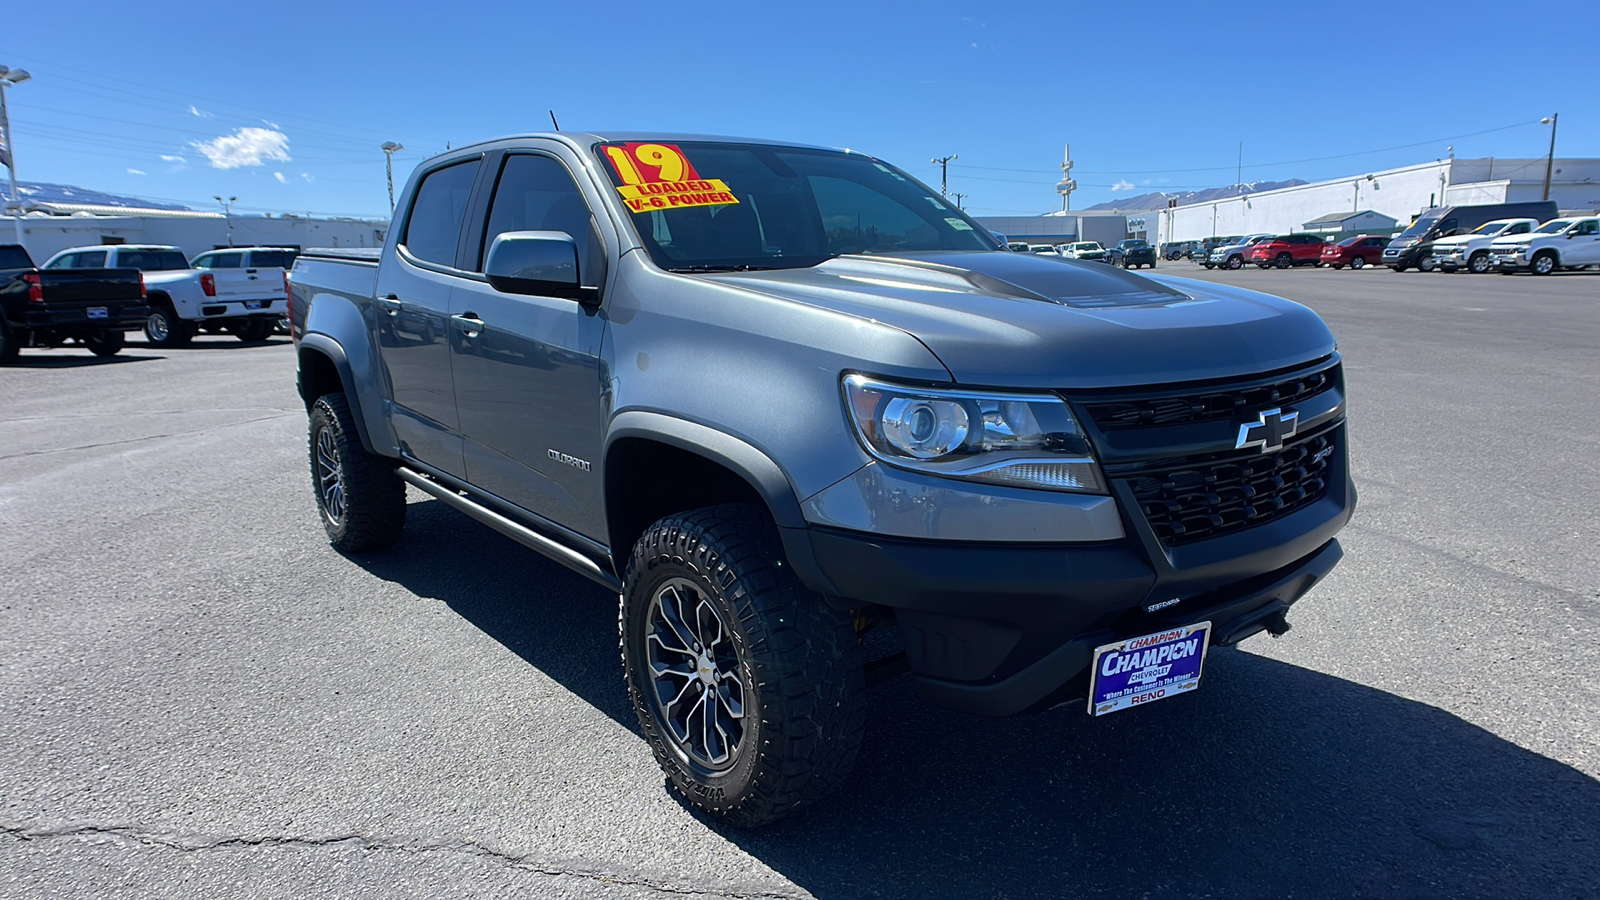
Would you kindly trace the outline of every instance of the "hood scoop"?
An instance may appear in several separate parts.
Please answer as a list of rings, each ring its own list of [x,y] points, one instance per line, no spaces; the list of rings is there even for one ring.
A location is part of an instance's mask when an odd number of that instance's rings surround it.
[[[818,264],[816,270],[850,281],[893,287],[1029,299],[1088,309],[1169,305],[1194,299],[1178,290],[1097,262],[1082,263],[1069,260],[1003,252],[969,253],[934,252],[899,256],[844,255]]]

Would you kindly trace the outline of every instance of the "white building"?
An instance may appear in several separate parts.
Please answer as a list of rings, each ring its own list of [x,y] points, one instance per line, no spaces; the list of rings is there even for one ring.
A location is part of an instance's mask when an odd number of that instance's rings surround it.
[[[25,247],[38,263],[68,247],[108,244],[150,244],[179,246],[190,258],[202,252],[228,246],[339,247],[377,247],[383,244],[389,222],[380,220],[324,219],[295,216],[225,216],[219,213],[38,202],[25,204],[26,213],[22,218]],[[0,243],[15,241],[14,217],[0,217]]]
[[[1468,205],[1541,200],[1546,159],[1480,159],[1450,159],[1149,212],[1156,221],[1160,242],[1194,240],[1213,236],[1301,230],[1303,224],[1342,211],[1373,211],[1395,219],[1403,227],[1422,211],[1440,205]],[[1600,210],[1600,159],[1557,159],[1553,161],[1550,197],[1561,210],[1587,211]]]

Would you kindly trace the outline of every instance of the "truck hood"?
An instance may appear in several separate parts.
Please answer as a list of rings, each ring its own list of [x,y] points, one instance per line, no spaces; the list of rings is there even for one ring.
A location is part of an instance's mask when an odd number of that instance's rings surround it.
[[[934,251],[885,256],[842,256],[809,268],[693,276],[886,324],[916,337],[940,359],[958,384],[999,387],[1086,388],[1180,382],[1254,374],[1307,362],[1333,353],[1335,340],[1321,319],[1309,309],[1284,299],[1224,285],[1168,276],[1142,276],[1096,263],[1001,252]]]
[[[1457,246],[1464,245],[1476,240],[1494,240],[1490,236],[1482,235],[1458,235],[1439,239],[1433,242],[1435,248]]]
[[[1492,241],[1491,246],[1516,245],[1526,245],[1530,243],[1537,237],[1545,237],[1546,235],[1528,233],[1508,237],[1496,238]]]

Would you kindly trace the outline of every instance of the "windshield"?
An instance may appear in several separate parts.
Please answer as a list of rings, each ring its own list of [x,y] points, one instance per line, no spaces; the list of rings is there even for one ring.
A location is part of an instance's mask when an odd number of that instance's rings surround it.
[[[1425,217],[1418,220],[1399,235],[1400,238],[1417,237],[1425,233],[1433,227],[1438,221],[1438,217]]]
[[[1506,228],[1510,223],[1505,221],[1493,221],[1480,226],[1472,232],[1473,234],[1488,235],[1498,234]]]
[[[1534,233],[1545,234],[1558,233],[1564,231],[1571,225],[1573,220],[1562,220],[1558,219],[1546,223],[1534,231]]]
[[[641,240],[655,263],[668,270],[693,271],[808,267],[841,254],[941,250],[979,251],[999,249],[995,239],[945,199],[899,170],[861,154],[764,145],[702,142],[667,144],[630,142],[598,145],[597,152],[627,208]]]
[[[1144,240],[1126,240],[1122,242],[1123,247],[1127,249],[1139,249],[1148,246]]]
[[[1076,250],[1085,251],[1102,249],[1098,243],[1093,242],[1092,242],[1074,244]]]

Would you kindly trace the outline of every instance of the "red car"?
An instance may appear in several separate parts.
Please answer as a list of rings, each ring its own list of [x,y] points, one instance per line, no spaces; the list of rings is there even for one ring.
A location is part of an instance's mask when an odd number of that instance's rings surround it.
[[[1251,248],[1248,259],[1264,269],[1274,265],[1281,269],[1297,265],[1317,265],[1321,260],[1321,253],[1325,243],[1321,236],[1310,234],[1287,234],[1260,241]]]
[[[1332,244],[1325,245],[1321,251],[1320,264],[1339,269],[1347,265],[1354,269],[1381,263],[1383,248],[1388,245],[1390,238],[1366,235],[1360,235]]]

